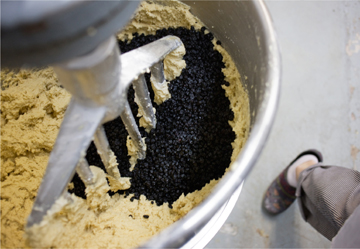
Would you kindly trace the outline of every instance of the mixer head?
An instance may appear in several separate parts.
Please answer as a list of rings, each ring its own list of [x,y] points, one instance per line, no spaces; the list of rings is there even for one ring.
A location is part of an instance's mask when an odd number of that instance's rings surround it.
[[[162,60],[168,54],[183,44],[180,39],[171,35],[121,55],[114,35],[130,18],[139,3],[132,1],[103,1],[99,2],[89,1],[65,1],[49,2],[26,1],[22,2],[2,2],[2,64],[9,67],[30,66],[40,66],[52,64],[60,82],[73,96],[68,106],[49,160],[47,168],[27,224],[29,227],[40,222],[58,198],[67,192],[67,186],[76,171],[87,186],[93,184],[93,176],[84,157],[87,149],[93,139],[109,176],[125,189],[129,187],[121,176],[118,168],[111,163],[113,156],[102,124],[116,118],[121,117],[136,149],[138,158],[143,160],[146,155],[146,146],[141,136],[127,100],[127,89],[132,82],[136,97],[147,127],[148,131],[156,126],[155,114],[143,74],[150,70],[152,84],[158,87],[165,83]]]
[[[122,0],[112,1],[70,1],[66,0],[46,1],[21,0],[19,1],[2,1],[1,4],[1,52],[2,56],[1,61],[3,66],[11,67],[34,66],[44,66],[68,60],[91,52],[99,45],[126,25],[141,1],[126,1]]]

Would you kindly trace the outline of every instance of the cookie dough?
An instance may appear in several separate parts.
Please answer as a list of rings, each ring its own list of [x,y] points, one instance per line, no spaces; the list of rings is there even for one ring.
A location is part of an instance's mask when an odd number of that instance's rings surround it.
[[[45,218],[43,222],[26,231],[26,241],[24,235],[24,227],[46,167],[47,161],[70,98],[69,94],[57,84],[57,79],[51,68],[39,70],[22,70],[18,72],[2,71],[1,78],[2,83],[1,100],[1,197],[1,247],[114,247],[125,248],[136,247],[180,218],[206,198],[218,181],[213,180],[202,189],[181,197],[174,203],[172,210],[167,205],[157,206],[143,196],[138,200],[133,201],[118,194],[111,197],[107,194],[109,188],[103,171],[96,167],[90,167],[96,177],[96,183],[91,188],[87,188],[87,200],[74,196],[59,199]],[[120,35],[118,39],[131,39],[133,32],[152,34],[158,29],[172,27],[182,27],[199,29],[204,25],[189,12],[189,7],[172,1],[165,5],[144,2],[132,21]],[[226,66],[223,70],[228,86],[223,86],[230,101],[235,118],[229,122],[236,134],[236,140],[232,143],[233,151],[231,161],[235,160],[248,136],[250,122],[248,97],[241,84],[239,74],[232,59],[224,49],[214,41],[214,46],[222,55]],[[160,97],[159,101],[164,101],[169,97],[164,90],[164,97]],[[167,81],[178,74],[168,75],[165,71]]]
[[[41,70],[22,70],[16,73],[3,70],[1,74],[2,89],[1,94],[1,246],[6,248],[25,247],[25,241],[23,237],[25,221],[30,213],[35,197],[45,171],[50,152],[55,141],[65,111],[71,96],[57,84],[57,78],[50,68]]]

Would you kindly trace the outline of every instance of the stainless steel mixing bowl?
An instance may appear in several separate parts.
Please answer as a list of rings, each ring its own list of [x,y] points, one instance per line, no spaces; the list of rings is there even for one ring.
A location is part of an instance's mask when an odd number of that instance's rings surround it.
[[[263,1],[259,0],[249,1],[198,1],[183,1],[192,7],[192,12],[203,21],[210,31],[220,40],[235,62],[242,77],[242,81],[249,94],[251,119],[251,133],[242,151],[235,162],[207,199],[183,218],[147,242],[144,247],[160,248],[190,247],[199,247],[205,245],[220,227],[230,213],[240,193],[242,184],[258,158],[269,134],[274,118],[279,96],[280,80],[280,56],[270,16]],[[4,35],[2,50],[2,63],[7,66],[40,65],[57,62],[90,51],[103,40],[113,33],[126,22],[139,2],[125,1],[93,1],[50,1],[45,7],[44,2],[29,5],[28,1],[4,4],[10,8],[10,12],[2,12],[2,27]],[[78,15],[76,9],[81,2],[85,6],[80,12],[88,17],[74,23],[70,17]],[[50,15],[54,9],[61,10],[71,7],[75,8],[65,14]],[[35,14],[46,19],[42,22],[38,22]],[[23,27],[19,26],[17,22],[24,22],[28,24]],[[88,29],[89,25],[96,28],[97,32]],[[55,28],[61,28],[63,32],[57,32]],[[43,17],[41,10],[48,14]],[[66,26],[58,25],[60,23]]]
[[[242,81],[249,95],[251,119],[251,132],[245,145],[235,162],[210,195],[205,201],[192,210],[183,218],[172,225],[143,245],[144,247],[159,248],[177,248],[187,244],[197,236],[204,231],[205,227],[211,222],[216,215],[226,217],[230,214],[229,209],[229,200],[233,203],[238,196],[243,182],[253,167],[263,148],[268,136],[275,117],[279,96],[281,67],[279,50],[270,16],[263,1],[182,1],[192,7],[192,13],[203,21],[207,27],[219,40],[232,57],[242,77]],[[220,228],[218,223],[215,230]]]

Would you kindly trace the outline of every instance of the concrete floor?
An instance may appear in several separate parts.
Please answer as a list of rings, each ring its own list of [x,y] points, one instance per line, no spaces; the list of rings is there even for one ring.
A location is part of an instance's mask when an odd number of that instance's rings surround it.
[[[282,82],[280,104],[272,131],[264,150],[255,167],[247,179],[240,197],[232,213],[220,231],[206,247],[211,248],[329,248],[331,243],[315,230],[301,218],[297,202],[285,212],[276,217],[270,217],[261,210],[261,201],[263,193],[269,184],[288,163],[301,151],[314,147],[322,152],[326,164],[343,166],[360,170],[360,132],[360,1],[267,1],[267,5],[272,16],[277,33],[282,57]]]

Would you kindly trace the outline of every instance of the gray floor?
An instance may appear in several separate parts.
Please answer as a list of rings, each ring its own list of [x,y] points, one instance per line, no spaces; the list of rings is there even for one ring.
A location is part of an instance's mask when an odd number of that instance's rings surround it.
[[[317,148],[323,153],[325,163],[332,165],[339,165],[349,168],[360,169],[360,108],[360,1],[266,1],[272,16],[277,33],[282,55],[282,83],[280,103],[275,123],[265,148],[254,169],[247,179],[242,193],[232,213],[221,230],[207,246],[209,248],[328,248],[330,243],[302,219],[299,213],[297,203],[284,213],[276,217],[270,217],[263,213],[260,206],[263,193],[269,184],[287,164],[291,160],[300,152],[309,148]]]

